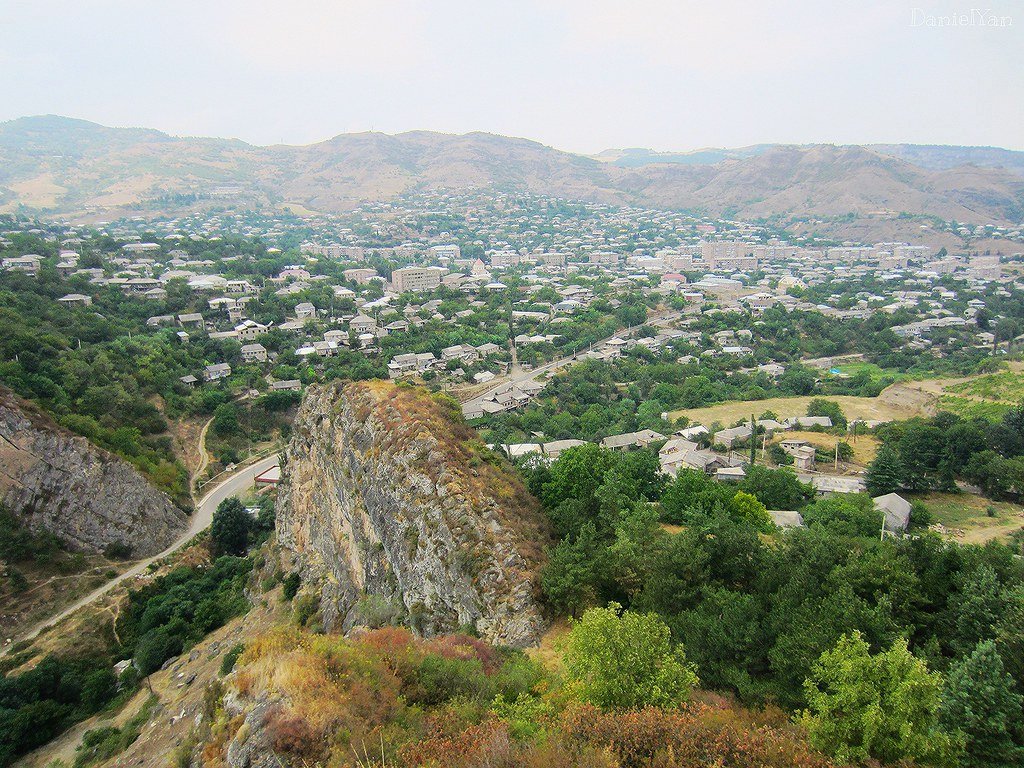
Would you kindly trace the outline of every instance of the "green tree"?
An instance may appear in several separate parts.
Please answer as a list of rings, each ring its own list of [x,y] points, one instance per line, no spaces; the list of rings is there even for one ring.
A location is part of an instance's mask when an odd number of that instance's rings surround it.
[[[800,511],[808,527],[820,526],[835,536],[877,538],[881,529],[882,513],[874,508],[871,498],[865,494],[837,494],[817,500]]]
[[[872,462],[868,466],[866,476],[866,483],[869,493],[873,496],[883,495],[899,490],[903,483],[903,469],[897,452],[887,443],[881,446]]]
[[[669,485],[660,500],[664,521],[675,524],[688,524],[714,517],[727,515],[733,493],[729,487],[710,478],[703,471],[688,469],[679,470],[674,482]]]
[[[606,607],[589,609],[573,627],[569,635],[563,660],[570,690],[580,699],[605,709],[632,708],[647,706],[674,706],[687,700],[693,687],[697,684],[697,676],[685,657],[682,647],[672,643],[669,629],[655,614],[642,614],[624,611],[615,602]]]
[[[807,727],[812,745],[842,762],[863,763],[871,758],[889,764],[905,759],[927,764],[952,765],[957,751],[955,741],[937,727],[942,685],[941,675],[929,672],[925,663],[911,654],[904,639],[897,640],[889,650],[873,655],[859,631],[841,637],[834,648],[823,653],[804,684],[808,707],[800,716],[801,722]]]
[[[1024,587],[1019,585],[1004,592],[1004,606],[995,633],[995,640],[997,648],[1007,670],[1017,682],[1019,692],[1024,692]]]
[[[954,664],[948,673],[940,711],[940,721],[949,732],[960,731],[965,737],[965,755],[963,765],[973,768],[999,768],[1019,765],[1024,758],[1024,750],[1015,743],[1011,734],[1019,727],[1022,714],[1022,697],[1015,691],[1013,679],[1005,672],[1003,662],[993,641],[984,641],[979,643],[968,657]]]
[[[603,551],[592,522],[585,522],[574,539],[562,539],[549,554],[548,561],[541,572],[541,587],[550,604],[559,611],[574,616],[582,609],[595,604],[598,596],[598,577]]]
[[[595,492],[602,482],[605,472],[614,464],[614,457],[610,451],[594,443],[568,449],[552,464],[546,481],[542,490],[542,497],[546,508],[553,509],[566,499],[578,499],[588,504],[593,503]]]
[[[971,653],[979,641],[994,638],[1000,615],[1004,610],[1005,604],[996,572],[990,565],[983,563],[957,578],[958,591],[950,597],[948,606],[952,627],[948,644],[955,655],[965,656]]]
[[[740,489],[757,497],[759,501],[769,509],[782,510],[795,510],[807,503],[815,495],[811,485],[801,482],[793,470],[783,469],[772,469],[761,466],[752,466],[747,470],[747,475],[739,485]]]
[[[794,464],[794,458],[789,454],[778,444],[771,444],[768,449],[768,456],[772,463],[781,466]]]
[[[758,530],[767,533],[775,529],[775,525],[765,506],[754,495],[741,491],[737,491],[732,500],[731,504],[732,512],[737,519],[752,526]]]
[[[222,436],[231,436],[239,433],[240,429],[237,408],[233,403],[224,403],[217,406],[215,410],[212,426],[215,433]]]
[[[834,401],[818,398],[814,398],[808,403],[807,410],[807,416],[829,417],[835,427],[843,429],[847,427],[847,419],[839,404]]]
[[[210,530],[210,539],[211,551],[214,556],[226,555],[244,555],[247,550],[250,530],[253,522],[241,501],[234,497],[230,497],[221,501],[214,513]]]
[[[730,688],[739,692],[741,696],[755,694],[751,671],[764,669],[765,638],[760,605],[754,596],[718,587],[706,586],[701,593],[699,604],[692,610],[684,612],[672,621],[672,627],[681,638],[687,650],[687,657],[694,662],[703,685],[715,689]]]

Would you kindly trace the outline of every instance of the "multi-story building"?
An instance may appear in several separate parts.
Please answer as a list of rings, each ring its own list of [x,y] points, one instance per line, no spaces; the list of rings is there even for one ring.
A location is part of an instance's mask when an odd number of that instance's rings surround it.
[[[405,267],[392,271],[392,283],[396,292],[415,292],[436,289],[440,284],[442,273],[440,269],[415,267]]]

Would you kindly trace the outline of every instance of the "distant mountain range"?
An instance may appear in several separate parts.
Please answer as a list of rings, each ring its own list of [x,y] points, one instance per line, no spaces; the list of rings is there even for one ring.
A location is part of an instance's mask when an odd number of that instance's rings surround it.
[[[971,223],[1018,225],[1024,221],[1024,153],[994,148],[909,145],[838,146],[830,145],[759,145],[738,149],[707,149],[686,153],[665,153],[642,149],[612,150],[590,157],[564,152],[527,140],[482,133],[455,135],[418,131],[392,135],[377,133],[345,134],[308,146],[254,146],[238,140],[173,137],[155,130],[111,128],[63,116],[26,117],[0,124],[0,210],[109,219],[121,215],[173,214],[210,207],[273,208],[289,203],[300,210],[339,212],[366,201],[381,200],[420,190],[491,188],[527,191],[571,199],[698,211],[711,215],[753,219],[771,217],[864,217],[881,214],[924,214]]]

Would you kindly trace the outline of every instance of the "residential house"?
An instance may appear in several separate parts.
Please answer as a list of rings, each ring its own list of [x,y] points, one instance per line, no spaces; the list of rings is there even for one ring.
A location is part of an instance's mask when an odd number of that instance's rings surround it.
[[[750,438],[752,433],[749,423],[740,426],[724,429],[713,434],[712,442],[717,445],[721,445],[727,448],[732,448],[736,443],[745,441]]]
[[[714,476],[716,480],[727,482],[738,482],[743,480],[746,475],[745,471],[742,466],[731,466],[729,467],[720,467],[715,470]]]
[[[815,465],[816,449],[805,440],[795,439],[787,439],[780,442],[779,444],[783,451],[794,458],[794,467],[799,471],[814,471]]]
[[[781,376],[785,373],[785,367],[780,364],[774,362],[772,363],[762,364],[757,367],[758,372],[763,373],[772,378],[777,378]]]
[[[28,255],[4,258],[2,262],[3,269],[9,271],[20,271],[34,276],[39,274],[40,266],[41,256]]]
[[[240,340],[250,341],[265,333],[269,330],[268,326],[263,325],[251,320],[245,320],[233,329]]]
[[[246,280],[239,279],[237,280],[228,280],[225,285],[225,292],[230,295],[240,295],[253,293],[256,289]]]
[[[231,375],[231,366],[227,363],[220,363],[206,366],[204,370],[204,377],[206,381],[211,382],[226,378]]]
[[[479,354],[475,347],[468,345],[455,345],[441,350],[441,361],[462,360],[463,362],[472,363],[479,359]]]
[[[615,450],[624,450],[636,447],[645,447],[656,441],[665,439],[665,436],[653,430],[647,429],[639,431],[609,436],[602,440],[602,446]]]
[[[785,424],[790,428],[800,428],[804,429],[813,427],[830,428],[833,426],[832,421],[830,417],[816,416],[798,416],[786,419]]]
[[[407,353],[394,356],[388,364],[388,370],[389,378],[394,379],[409,375],[414,375],[430,369],[437,361],[433,353]]]
[[[801,514],[797,511],[783,510],[769,510],[768,513],[777,527],[784,529],[795,528],[804,526],[804,522]]]
[[[557,460],[562,453],[571,448],[587,444],[586,441],[575,439],[564,439],[562,440],[552,441],[542,444],[543,453],[552,461]]]
[[[884,530],[891,533],[905,532],[909,525],[912,507],[911,503],[896,493],[891,493],[873,498],[874,508],[884,513]]]
[[[693,440],[701,437],[701,436],[709,434],[709,428],[701,424],[697,424],[678,431],[676,435],[687,440]]]
[[[244,361],[248,363],[259,362],[266,362],[268,357],[266,348],[262,344],[256,343],[243,345],[241,348],[241,354]]]
[[[70,293],[58,299],[58,302],[66,306],[70,306],[74,305],[81,306],[90,306],[92,303],[92,299],[90,296],[74,293]]]
[[[358,314],[349,323],[349,329],[357,334],[377,331],[377,321],[373,318],[364,314]]]
[[[480,356],[487,356],[498,353],[502,350],[499,345],[492,343],[484,343],[475,348],[477,352]]]

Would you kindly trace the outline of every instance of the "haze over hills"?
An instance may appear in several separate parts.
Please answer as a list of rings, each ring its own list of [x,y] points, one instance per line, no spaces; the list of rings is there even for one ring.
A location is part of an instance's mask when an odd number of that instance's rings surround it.
[[[71,118],[45,116],[24,118],[0,124],[0,211],[90,217],[171,214],[207,207],[275,207],[292,202],[312,211],[339,212],[366,201],[389,199],[411,191],[494,187],[590,201],[695,210],[712,215],[752,219],[776,216],[860,217],[875,213],[929,215],[971,223],[1019,224],[1024,218],[1024,153],[993,148],[916,146],[759,145],[733,150],[713,149],[687,153],[657,153],[646,150],[611,150],[595,158],[560,151],[532,141],[483,133],[456,135],[417,131],[393,135],[378,133],[345,134],[308,146],[254,146],[238,140],[173,137],[155,130],[111,128]]]

